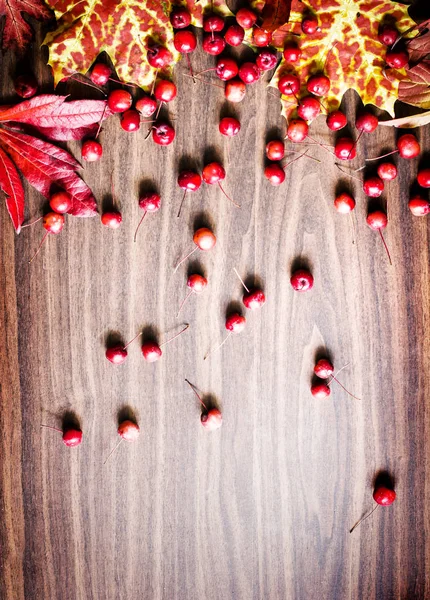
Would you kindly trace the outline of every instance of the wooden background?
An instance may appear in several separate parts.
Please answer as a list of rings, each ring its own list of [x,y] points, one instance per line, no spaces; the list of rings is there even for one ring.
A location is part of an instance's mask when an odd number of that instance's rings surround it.
[[[302,159],[288,168],[286,183],[273,189],[263,177],[265,141],[285,132],[276,93],[267,91],[263,81],[250,88],[242,105],[225,106],[221,89],[189,82],[184,62],[174,72],[180,94],[169,110],[177,131],[176,143],[165,149],[145,140],[146,128],[130,135],[122,131],[117,118],[108,120],[101,136],[105,155],[100,163],[85,165],[83,174],[101,206],[111,203],[111,176],[124,219],[118,232],[102,227],[99,219],[68,219],[62,235],[50,238],[36,261],[28,263],[44,232],[39,225],[15,235],[3,201],[0,210],[0,322],[2,337],[0,356],[0,529],[1,599],[34,600],[265,600],[430,599],[430,420],[429,219],[412,217],[406,205],[419,162],[396,159],[400,177],[389,185],[381,203],[388,206],[386,237],[394,263],[390,267],[380,239],[365,223],[367,201],[358,183],[339,174],[330,155],[317,147],[310,150],[322,163]],[[214,156],[227,163],[226,143],[216,130],[220,114],[238,115],[243,126],[238,137],[232,140],[225,187],[243,207],[236,210],[215,187],[206,186],[186,200],[181,218],[175,217],[182,194],[176,184],[177,170],[188,164],[199,169]],[[136,341],[125,364],[116,368],[103,357],[107,334],[118,331],[127,341],[141,328],[152,327],[162,341],[186,320],[191,329],[166,349],[159,363],[145,364]],[[241,300],[241,288],[232,269],[263,284],[268,301],[262,310],[247,314],[247,329],[204,362],[204,354],[223,339],[225,312]],[[327,401],[314,401],[309,391],[314,361],[325,351],[339,368],[349,362],[340,380],[362,400],[352,400],[335,384]],[[379,510],[350,536],[349,529],[371,506],[374,477],[385,470],[393,476],[398,499],[392,507]],[[223,429],[208,435],[200,425],[198,403],[184,380],[185,376],[222,408]],[[172,266],[190,247],[195,224],[211,224],[219,241],[211,253],[200,253],[174,275]],[[363,137],[354,166],[395,146],[396,131],[380,127],[374,135]],[[85,436],[81,447],[68,450],[57,433],[40,429],[41,424],[60,426],[66,413],[77,415]],[[127,410],[136,416],[142,431],[137,443],[123,443],[105,467],[102,463],[117,440],[117,421]],[[138,192],[152,186],[162,194],[162,210],[144,220],[137,243],[132,240],[139,217]],[[197,268],[210,280],[205,294],[191,298],[179,321],[174,315],[186,291],[186,273]],[[313,291],[300,296],[288,284],[293,264],[309,264],[316,280]],[[358,205],[351,219],[333,211],[334,191],[345,186],[354,191]],[[1,97],[4,103],[14,100],[12,83],[16,62],[10,53],[2,61]],[[31,63],[44,91],[52,88],[45,52],[38,52],[39,31]],[[27,218],[38,216],[45,205],[41,196],[27,185]],[[415,130],[425,150],[420,162],[429,164],[430,136],[428,127]],[[335,139],[320,119],[312,125],[313,136],[330,143]],[[191,57],[196,71],[211,65],[214,60],[200,52]],[[358,104],[356,95],[349,94],[343,104],[352,123]],[[88,95],[88,90],[74,86],[75,96]],[[79,143],[67,146],[79,158]]]

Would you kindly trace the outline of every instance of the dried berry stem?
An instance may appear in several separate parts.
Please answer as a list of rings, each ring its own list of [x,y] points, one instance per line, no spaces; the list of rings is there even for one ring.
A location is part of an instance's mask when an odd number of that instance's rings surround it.
[[[189,324],[186,324],[184,328],[179,332],[172,337],[167,340],[158,346],[161,347],[169,343],[175,339],[187,330],[190,326]]]
[[[215,351],[220,349],[226,342],[229,338],[231,336],[232,332],[230,331],[226,337],[220,345],[207,353],[204,358],[205,361],[214,351]]]
[[[361,183],[362,183],[362,179],[349,173],[345,170],[337,163],[335,163],[335,165],[341,172],[350,177],[354,179],[355,179]]]
[[[44,242],[49,234],[48,230],[43,237],[41,241],[37,250],[33,256],[28,262],[29,265],[36,257],[40,251]]]
[[[121,438],[117,445],[113,448],[105,460],[103,464],[104,465],[105,465],[114,452],[115,452],[122,442],[123,440],[123,438]]]
[[[174,274],[175,273],[181,264],[187,259],[195,252],[199,249],[197,245],[193,250],[182,259],[178,262],[174,270]]]
[[[201,404],[204,408],[206,412],[208,411],[207,407],[196,390],[195,386],[187,379],[184,380],[189,384],[189,385],[196,395],[199,400]]]
[[[378,508],[379,504],[375,504],[377,505],[372,509],[370,513],[369,513],[363,517],[353,526],[349,532],[350,533],[351,533],[365,520],[372,515],[374,511]]]
[[[367,158],[364,160],[368,162],[372,161],[379,160],[386,157],[394,154],[399,152],[398,150],[394,150],[381,156],[376,157],[372,158]]]
[[[39,426],[42,428],[45,428],[56,431],[57,432],[63,433],[62,429],[57,428],[52,426],[44,425],[43,424]]]
[[[245,284],[243,280],[240,276],[236,268],[233,268],[233,269],[237,276],[240,281],[245,289],[248,294],[250,291],[246,285]]]
[[[180,216],[183,204],[184,201],[188,190],[185,190],[181,202],[177,216],[179,218]]]
[[[136,229],[134,237],[134,242],[136,242],[136,239],[138,231],[141,225],[143,220],[145,217],[147,213],[147,211],[145,211]]]
[[[379,232],[388,257],[390,265],[392,265],[392,262],[390,254],[388,247],[386,243],[383,235],[381,229],[379,229]]]
[[[193,292],[193,290],[191,290],[186,296],[182,302],[177,313],[176,317],[179,317],[179,315],[182,309],[186,302],[192,294]]]
[[[225,191],[221,185],[221,184],[219,181],[218,184],[222,192],[226,197],[235,207],[240,208],[241,208]]]

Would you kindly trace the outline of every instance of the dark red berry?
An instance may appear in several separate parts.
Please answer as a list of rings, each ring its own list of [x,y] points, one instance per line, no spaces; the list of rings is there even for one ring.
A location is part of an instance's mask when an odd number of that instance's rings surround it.
[[[308,92],[316,96],[321,97],[327,95],[330,89],[330,82],[329,78],[322,74],[318,74],[312,76],[308,79],[306,87]]]
[[[300,48],[294,44],[290,42],[290,43],[286,44],[283,51],[283,57],[285,61],[292,64],[296,64],[300,61],[302,54]]]
[[[328,114],[326,122],[329,129],[333,131],[337,131],[343,128],[347,125],[347,119],[343,112],[339,110],[332,112]]]
[[[177,182],[181,189],[194,192],[200,188],[202,181],[200,174],[194,171],[188,170],[183,171],[179,174]]]
[[[354,198],[348,193],[345,192],[338,195],[335,199],[334,204],[336,211],[342,214],[346,214],[350,212],[354,209],[356,204]]]
[[[250,290],[249,292],[245,292],[243,296],[243,303],[246,308],[252,310],[262,307],[266,300],[264,292],[260,289],[255,288]]]
[[[191,24],[191,16],[189,12],[183,7],[177,6],[179,7],[174,7],[170,16],[170,21],[174,29],[183,29],[187,27]]]
[[[239,68],[237,63],[234,59],[226,57],[220,57],[217,61],[216,73],[219,78],[223,81],[227,81],[237,76],[239,72]]]
[[[277,164],[276,162],[265,167],[264,174],[266,178],[273,186],[277,186],[283,183],[285,179],[285,172],[281,165]]]
[[[248,84],[252,84],[256,82],[260,77],[260,71],[258,67],[255,63],[246,62],[239,68],[239,77],[244,83]]]
[[[358,131],[367,133],[371,133],[376,130],[379,124],[378,118],[371,113],[367,112],[362,112],[356,119],[356,127]]]
[[[238,24],[234,24],[228,27],[225,33],[224,38],[227,44],[231,46],[236,47],[240,45],[243,41],[245,34],[244,29]]]
[[[298,116],[302,119],[306,121],[312,121],[320,114],[321,110],[321,104],[317,99],[312,96],[307,96],[301,100],[297,109]]]
[[[320,30],[319,26],[318,25],[318,19],[314,16],[308,16],[303,19],[301,24],[301,28],[304,34],[311,35],[315,33]]]
[[[405,67],[408,63],[409,59],[409,53],[405,50],[399,49],[395,48],[397,49],[387,51],[385,59],[388,66],[397,69],[401,69]]]
[[[350,138],[343,137],[336,141],[334,150],[336,157],[341,160],[353,160],[356,155],[356,149],[354,141]]]
[[[153,45],[147,49],[147,59],[150,66],[156,69],[161,69],[167,66],[172,63],[173,57],[170,51],[165,47],[161,45]]]
[[[218,15],[213,14],[204,18],[203,23],[203,30],[206,32],[220,32],[223,30],[225,22],[223,18]]]
[[[276,66],[277,62],[277,55],[273,52],[269,50],[262,50],[258,55],[256,59],[256,64],[260,71],[267,71],[272,69]]]
[[[14,84],[15,92],[21,97],[27,99],[32,97],[36,94],[38,89],[38,85],[37,81],[33,75],[29,74],[19,76],[15,79]]]
[[[83,142],[81,151],[82,155],[82,158],[88,162],[93,162],[97,161],[102,157],[103,151],[101,144],[95,140],[87,140]]]
[[[247,8],[242,8],[237,12],[236,17],[236,21],[244,30],[252,28],[255,24],[257,20],[257,16],[255,12]]]
[[[212,33],[210,34],[205,34],[203,37],[202,47],[205,52],[211,55],[218,55],[222,53],[225,48],[226,43],[224,39],[221,34],[217,33]]]
[[[384,506],[388,506],[392,504],[396,499],[396,495],[395,491],[384,486],[381,486],[374,490],[373,496],[374,500],[380,505]]]
[[[59,234],[62,230],[64,226],[65,222],[65,218],[62,214],[58,214],[54,212],[48,212],[44,217],[42,223],[45,230],[52,234]]]
[[[82,443],[82,431],[75,428],[71,428],[66,429],[63,433],[62,439],[64,444],[69,447],[76,447]]]
[[[61,191],[53,194],[50,198],[49,202],[50,206],[54,212],[61,214],[67,213],[71,210],[73,205],[73,201],[71,195],[65,191]]]
[[[133,132],[139,130],[140,126],[140,113],[134,109],[130,109],[123,113],[121,120],[121,125],[122,129],[128,132]]]
[[[119,89],[111,92],[108,97],[108,106],[112,112],[117,113],[124,112],[131,108],[132,102],[132,97],[130,93],[125,90]]]
[[[186,53],[190,53],[194,51],[197,45],[197,39],[195,35],[192,31],[188,30],[180,30],[175,33],[174,38],[174,45],[176,50],[182,54]]]
[[[94,84],[98,85],[103,86],[107,84],[112,74],[111,68],[107,65],[103,63],[96,63],[91,72],[90,78]]]
[[[294,75],[290,74],[286,74],[281,76],[278,82],[278,88],[282,95],[295,95],[299,93],[300,89],[300,81],[298,77]]]
[[[305,269],[299,269],[294,272],[291,277],[290,282],[292,286],[295,291],[304,292],[312,289],[314,283],[314,279],[311,273]]]
[[[154,142],[159,145],[166,146],[170,144],[174,141],[175,137],[175,131],[172,126],[167,123],[163,122],[158,122],[153,126],[152,133],[152,137]]]
[[[119,228],[122,222],[122,216],[120,212],[116,211],[112,211],[110,212],[105,212],[101,217],[101,221],[104,226],[113,229]]]
[[[271,140],[266,146],[266,155],[269,160],[274,161],[279,161],[283,159],[285,155],[285,146],[283,140]]]
[[[419,171],[417,175],[417,181],[420,186],[424,188],[430,188],[430,168],[424,168]]]
[[[240,122],[236,119],[232,117],[225,117],[220,120],[219,126],[219,130],[221,134],[228,137],[232,137],[238,134],[240,130]]]
[[[269,45],[272,41],[272,33],[264,30],[260,27],[255,26],[253,30],[252,38],[255,46],[260,47],[265,47]]]
[[[149,96],[144,96],[136,102],[136,109],[141,113],[143,117],[148,118],[154,114],[157,109],[157,104],[156,100]]]
[[[395,43],[399,35],[398,30],[394,26],[390,25],[385,25],[380,28],[378,35],[378,40],[383,44],[390,47]]]
[[[410,159],[414,158],[418,156],[421,150],[420,144],[416,138],[413,134],[403,134],[397,141],[397,146],[399,153],[402,158]]]

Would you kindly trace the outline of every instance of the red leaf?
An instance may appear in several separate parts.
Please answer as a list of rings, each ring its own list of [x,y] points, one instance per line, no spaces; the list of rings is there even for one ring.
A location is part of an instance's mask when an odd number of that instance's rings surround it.
[[[276,30],[287,22],[289,18],[291,8],[292,0],[266,0],[266,2],[262,14],[263,22],[261,26],[262,29],[271,32]]]
[[[46,6],[43,0],[0,0],[0,16],[6,16],[5,25],[3,31],[3,49],[13,48],[20,53],[25,49],[33,37],[31,28],[23,18],[23,12],[38,20],[46,20],[50,19],[52,14]]]
[[[54,95],[39,95],[9,107],[0,107],[0,122],[15,121],[19,122],[22,114],[26,119],[31,114],[35,119],[40,115],[42,115],[48,111],[52,111],[56,107],[61,105],[66,97]]]
[[[415,63],[420,61],[430,55],[430,32],[428,32],[423,35],[417,37],[409,42],[407,47],[409,55],[410,63]]]
[[[32,159],[37,160],[43,164],[52,165],[54,160],[61,165],[63,169],[74,170],[78,169],[82,166],[68,152],[49,143],[29,135],[5,129],[0,129],[0,136],[13,148]]]
[[[425,109],[430,109],[430,61],[423,61],[407,71],[408,79],[400,82],[399,87],[399,93],[398,98],[402,101],[415,106]]]
[[[24,219],[24,206],[25,200],[24,191],[20,177],[13,163],[7,154],[0,148],[0,188],[7,195],[6,202],[7,208],[15,229],[19,235]]]
[[[98,130],[98,125],[94,124],[89,126],[71,129],[67,128],[48,128],[38,127],[33,129],[47,139],[58,141],[69,141],[74,140],[79,141],[86,137],[94,137]]]

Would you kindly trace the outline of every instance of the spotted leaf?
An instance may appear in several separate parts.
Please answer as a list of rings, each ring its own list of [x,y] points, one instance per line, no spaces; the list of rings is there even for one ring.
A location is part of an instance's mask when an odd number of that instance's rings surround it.
[[[201,0],[197,2],[194,0],[184,0],[180,3],[187,8],[191,15],[192,19],[192,25],[199,27],[202,27],[203,23],[203,17],[208,14],[212,13],[212,12],[225,17],[231,17],[233,14],[228,7],[225,0]]]

